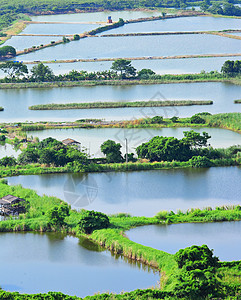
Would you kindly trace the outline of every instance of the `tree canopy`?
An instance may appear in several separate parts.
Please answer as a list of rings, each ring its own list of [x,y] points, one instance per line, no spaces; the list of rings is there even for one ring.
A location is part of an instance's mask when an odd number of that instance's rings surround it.
[[[116,163],[124,161],[120,150],[122,146],[121,147],[120,143],[116,143],[116,142],[112,140],[108,140],[103,143],[102,142],[101,148],[101,152],[106,155],[106,159],[108,163]]]
[[[118,59],[114,61],[111,67],[111,69],[121,75],[119,76],[124,79],[124,78],[133,77],[136,75],[136,69],[131,65],[131,61],[129,60],[122,59]]]

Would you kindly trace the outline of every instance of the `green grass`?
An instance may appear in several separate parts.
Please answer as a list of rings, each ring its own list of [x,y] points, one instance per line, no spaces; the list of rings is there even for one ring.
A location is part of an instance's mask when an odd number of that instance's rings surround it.
[[[80,109],[84,109],[107,108],[115,108],[136,107],[152,107],[175,106],[180,106],[203,105],[209,105],[213,104],[213,101],[207,100],[194,100],[196,101],[188,100],[182,100],[178,101],[172,100],[169,101],[167,100],[163,101],[144,101],[122,102],[99,102],[81,103],[77,103],[55,104],[46,104],[34,105],[29,107],[30,110],[57,110]]]

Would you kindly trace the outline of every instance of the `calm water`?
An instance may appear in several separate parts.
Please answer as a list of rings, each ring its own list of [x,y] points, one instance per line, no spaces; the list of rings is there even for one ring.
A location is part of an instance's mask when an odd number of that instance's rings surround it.
[[[140,60],[132,61],[132,65],[138,70],[145,68],[149,68],[158,74],[181,74],[200,73],[203,69],[207,72],[213,71],[215,70],[220,71],[222,66],[226,60],[241,60],[241,56],[236,56],[234,57],[227,57],[205,58],[174,59],[146,60]],[[107,61],[85,62],[64,63],[60,63],[44,64],[53,70],[54,74],[58,75],[67,73],[73,70],[85,70],[89,72],[109,70],[111,67],[113,62]],[[35,65],[30,64],[26,66],[28,66],[29,70]],[[4,73],[0,71],[0,77],[5,77]]]
[[[68,138],[72,138],[80,142],[82,146],[88,148],[90,154],[98,157],[103,155],[100,151],[100,145],[108,139],[114,140],[122,145],[122,151],[125,152],[125,138],[128,138],[128,152],[135,152],[135,148],[144,142],[146,142],[155,136],[173,136],[180,139],[184,137],[183,132],[191,130],[190,128],[174,128],[152,129],[131,129],[115,128],[83,129],[79,128],[77,129],[61,129],[27,132],[29,136],[39,137],[41,140],[48,137],[52,137],[61,140]],[[212,147],[228,147],[237,144],[241,144],[241,134],[226,130],[214,128],[202,128],[194,130],[201,133],[206,130],[212,138],[208,140]]]
[[[89,210],[101,211],[107,213],[114,213],[125,212],[140,216],[152,216],[161,210],[176,210],[180,209],[184,210],[194,207],[218,206],[232,204],[240,204],[240,200],[241,188],[240,184],[241,178],[241,168],[235,167],[218,167],[220,168],[199,169],[161,170],[153,171],[105,173],[79,174],[60,174],[24,176],[13,177],[9,178],[9,184],[21,184],[25,187],[36,190],[39,194],[54,195],[70,203],[72,207],[79,208],[84,207]]]
[[[104,86],[43,89],[16,89],[0,90],[0,106],[4,106],[4,111],[1,112],[1,122],[36,121],[46,120],[55,121],[64,121],[75,120],[85,118],[97,118],[109,120],[113,120],[134,119],[149,116],[161,115],[165,117],[180,116],[190,116],[198,112],[208,111],[212,113],[231,112],[240,112],[241,106],[233,103],[235,99],[240,99],[241,90],[241,86],[225,83],[185,83],[181,84],[142,85],[130,86]],[[174,107],[154,108],[131,108],[109,109],[95,109],[56,111],[32,111],[28,110],[28,106],[37,104],[58,103],[105,101],[122,101],[149,100],[155,99],[160,100],[164,99],[175,100],[213,100],[215,104],[207,106]]]
[[[14,148],[14,146],[6,143],[4,144],[0,143],[0,158],[2,158],[6,156],[12,156],[17,157],[21,152],[21,150],[17,149]]]
[[[95,24],[30,24],[20,33],[23,34],[64,34],[62,35],[69,34],[78,34],[86,32],[96,28],[100,26],[101,25]]]
[[[138,243],[171,253],[176,253],[179,249],[191,246],[192,245],[200,245],[207,244],[210,249],[214,249],[214,255],[218,256],[220,260],[224,261],[241,260],[241,237],[240,233],[241,227],[241,221],[238,222],[230,222],[198,224],[193,223],[189,224],[156,225],[140,227],[131,230],[127,232],[127,236],[132,240]]]
[[[161,12],[157,11],[114,11],[108,12],[110,11],[106,11],[104,12],[86,13],[68,14],[52,15],[34,16],[32,17],[32,21],[51,22],[106,22],[109,15],[110,16],[111,16],[113,21],[118,21],[120,17],[121,18],[125,20],[134,19],[145,17],[157,16],[161,15]]]
[[[240,29],[241,25],[241,20],[239,19],[226,18],[206,17],[183,17],[185,18],[168,19],[148,22],[136,23],[128,24],[122,27],[111,30],[109,33],[113,34],[126,33],[131,33],[154,32],[167,32],[184,31],[182,32],[191,31],[208,31],[212,30],[216,31],[228,29]],[[107,32],[102,34],[108,34]]]
[[[107,38],[101,37],[92,37],[66,44],[62,44],[55,47],[51,47],[27,54],[19,56],[19,60],[31,61],[38,60],[68,59],[93,58],[112,58],[127,57],[158,56],[164,56],[200,54],[236,53],[240,52],[241,40],[231,39],[227,41],[226,37],[207,35],[176,35],[174,36],[169,35],[165,36],[145,36],[123,37],[111,37]],[[21,40],[12,44],[11,38],[7,43],[19,49],[22,49],[26,47],[21,44]]]
[[[107,291],[119,293],[123,290],[128,291],[140,288],[146,288],[155,285],[159,279],[159,274],[144,266],[145,272],[140,265],[134,264],[129,264],[122,258],[117,258],[107,251],[99,251],[98,247],[85,240],[80,240],[76,238],[59,234],[10,233],[0,233],[0,240],[1,245],[0,254],[1,267],[8,271],[0,274],[1,286],[4,290],[17,291],[24,293],[36,293],[54,291],[58,291],[68,294],[83,297],[99,292],[107,292]]]

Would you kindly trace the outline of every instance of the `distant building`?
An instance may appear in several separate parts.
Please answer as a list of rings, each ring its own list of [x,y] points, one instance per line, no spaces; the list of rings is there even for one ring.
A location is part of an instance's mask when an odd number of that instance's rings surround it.
[[[107,23],[113,23],[111,16],[108,16]]]
[[[80,151],[81,146],[81,145],[82,144],[77,141],[73,139],[68,138],[66,139],[65,139],[61,142],[66,146],[77,146],[77,147]]]
[[[24,205],[26,201],[23,199],[12,195],[9,195],[5,196],[0,199],[0,214],[3,215],[17,215],[20,213],[26,212],[25,211],[25,205]]]

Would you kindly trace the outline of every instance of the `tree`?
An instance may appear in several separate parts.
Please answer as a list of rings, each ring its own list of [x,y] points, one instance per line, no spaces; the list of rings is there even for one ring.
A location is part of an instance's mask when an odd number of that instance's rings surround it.
[[[176,123],[177,123],[179,118],[176,116],[172,116],[174,117],[170,118],[171,122]]]
[[[38,161],[39,157],[38,153],[36,149],[25,149],[27,150],[23,150],[21,154],[18,157],[18,161],[21,165],[22,164],[34,163]]]
[[[111,69],[118,73],[120,73],[120,77],[124,79],[125,78],[131,77],[135,77],[136,73],[136,69],[132,66],[131,65],[131,61],[129,60],[122,59],[118,59],[114,61],[111,67]]]
[[[123,158],[121,154],[120,148],[123,147],[119,144],[121,143],[116,143],[115,141],[111,140],[106,140],[101,146],[101,152],[106,155],[106,159],[108,163],[118,163],[123,161]]]
[[[155,75],[155,72],[150,69],[143,69],[139,71],[138,74],[138,78],[143,79],[148,79],[151,75]]]
[[[68,203],[65,203],[60,205],[52,207],[47,213],[47,215],[49,219],[50,224],[54,225],[55,226],[61,226],[65,225],[65,219],[68,215],[69,217],[69,206],[66,204]]]
[[[177,138],[171,137],[156,136],[146,143],[144,143],[136,148],[136,150],[138,157],[142,158],[146,158],[150,160],[151,161],[170,161],[175,160],[180,161],[184,161],[188,160],[191,156],[191,152],[190,145],[185,142],[182,140],[178,140]]]
[[[15,166],[17,164],[16,160],[13,156],[7,157],[9,156],[6,156],[1,159],[0,160],[0,165],[2,166],[6,166],[4,167],[9,166]]]
[[[228,76],[232,76],[234,72],[234,61],[232,61],[228,60],[227,62],[226,60],[221,69],[221,72],[224,74],[222,75]]]
[[[81,215],[80,220],[78,223],[80,232],[85,232],[83,233],[89,234],[93,232],[95,230],[101,229],[108,228],[110,224],[108,216],[100,212],[90,211],[83,211],[83,213]]]
[[[178,251],[174,256],[179,268],[181,269],[179,274],[177,277],[177,284],[174,290],[174,295],[179,298],[190,299],[210,299],[215,298],[220,295],[221,286],[216,276],[216,272],[218,267],[218,258],[213,255],[213,251],[208,248],[207,245],[197,246],[195,245]]]
[[[44,66],[44,64],[42,63],[40,63],[36,66],[35,66],[31,69],[32,77],[35,81],[48,81],[53,79],[53,72],[48,66]]]
[[[12,81],[13,78],[23,76],[28,73],[28,69],[27,66],[20,62],[17,62],[9,61],[0,65],[0,69],[9,76],[9,77]]]
[[[195,148],[200,148],[206,146],[207,146],[207,141],[212,137],[210,136],[209,136],[207,132],[203,132],[202,135],[200,133],[196,132],[193,130],[189,131],[184,131],[184,134],[185,138],[183,140],[187,142],[191,146]]]
[[[1,135],[0,136],[0,142],[4,142],[6,140],[6,136],[3,134]]]
[[[159,124],[163,123],[163,117],[161,116],[156,116],[152,118],[151,117],[150,123],[153,124]]]
[[[0,47],[0,57],[15,56],[16,54],[16,49],[14,47],[10,46],[2,46],[4,47]]]

